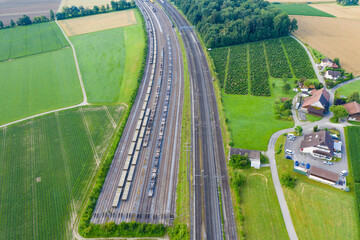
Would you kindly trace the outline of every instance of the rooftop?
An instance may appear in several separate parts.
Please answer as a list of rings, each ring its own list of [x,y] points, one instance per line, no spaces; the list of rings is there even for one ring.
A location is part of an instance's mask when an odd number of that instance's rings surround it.
[[[360,104],[355,101],[349,103],[347,103],[343,105],[345,108],[349,113],[349,115],[356,114],[360,113]]]
[[[330,151],[332,155],[333,151],[333,140],[328,132],[324,130],[321,131],[305,135],[304,138],[301,143],[300,147],[301,149],[309,147],[322,146],[326,146]]]
[[[260,151],[250,150],[245,149],[231,148],[230,153],[231,157],[233,155],[248,155],[248,156],[250,160],[253,159],[260,159]]]
[[[337,182],[339,179],[339,174],[325,170],[326,169],[317,168],[319,167],[312,166],[310,170],[310,175],[311,175],[328,180],[328,181]]]
[[[312,90],[311,93],[312,96],[308,98],[305,99],[303,105],[304,108],[308,107],[313,104],[319,101],[320,101],[324,108],[327,108],[328,103],[330,98],[330,94],[327,92],[325,88],[321,88],[323,89],[316,90]]]

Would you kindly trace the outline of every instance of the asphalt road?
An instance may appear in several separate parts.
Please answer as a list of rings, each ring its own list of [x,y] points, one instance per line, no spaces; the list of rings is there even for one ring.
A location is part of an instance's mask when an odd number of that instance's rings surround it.
[[[165,1],[160,1],[161,4],[177,26],[179,30],[185,45],[189,68],[191,85],[192,113],[192,147],[193,175],[193,190],[194,190],[192,202],[191,239],[223,239],[225,234],[226,239],[237,239],[236,231],[229,185],[219,117],[214,90],[212,83],[212,79],[205,55],[196,34],[179,12],[172,5]],[[219,188],[221,192],[221,198],[223,215],[222,217],[219,195]]]
[[[103,223],[109,221],[115,221],[116,223],[134,221],[150,223],[162,223],[170,226],[174,220],[175,210],[176,190],[180,144],[181,114],[183,98],[183,64],[180,46],[176,33],[168,16],[155,4],[148,2],[136,1],[145,18],[148,31],[149,48],[144,77],[141,84],[135,101],[114,158],[105,181],[91,220],[94,223]],[[152,109],[154,116],[149,137],[148,146],[142,146],[139,151],[139,158],[136,165],[134,177],[132,181],[127,200],[120,200],[116,207],[112,207],[120,178],[131,146],[138,121],[143,114],[142,110],[149,84],[152,86],[148,103],[146,107]],[[153,170],[155,166],[155,157],[157,149],[160,149],[160,157],[158,162],[156,184],[153,198],[148,196]],[[159,141],[162,131],[164,134],[160,146]],[[136,142],[141,141],[138,136]]]

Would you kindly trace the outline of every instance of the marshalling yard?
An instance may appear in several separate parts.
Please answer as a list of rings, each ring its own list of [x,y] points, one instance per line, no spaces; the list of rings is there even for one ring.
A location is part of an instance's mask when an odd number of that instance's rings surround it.
[[[152,3],[137,1],[137,4],[145,19],[148,36],[148,56],[142,83],[119,144],[113,161],[111,165],[92,217],[91,222],[97,224],[112,221],[116,223],[133,221],[149,223],[155,223],[172,224],[175,213],[176,186],[177,180],[180,145],[180,138],[183,82],[181,73],[183,72],[182,57],[179,43],[173,26],[166,14],[156,14],[156,9]]]

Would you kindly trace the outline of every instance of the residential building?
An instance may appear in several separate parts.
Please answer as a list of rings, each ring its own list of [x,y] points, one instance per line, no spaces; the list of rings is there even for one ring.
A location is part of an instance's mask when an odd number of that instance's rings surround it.
[[[326,91],[325,87],[321,89],[317,90],[312,90],[311,93],[311,97],[306,98],[302,104],[302,108],[310,114],[318,116],[322,116],[324,113],[328,111],[330,96],[330,94]]]
[[[310,154],[311,155],[318,158],[331,160],[330,159],[334,157],[334,141],[328,132],[324,130],[321,131],[305,135],[304,138],[301,143],[300,148],[301,152]]]
[[[344,104],[345,109],[349,112],[349,116],[348,119],[352,121],[360,121],[360,104],[355,101],[352,101],[354,102]]]
[[[326,67],[331,67],[333,63],[333,61],[332,60],[328,58],[323,58],[325,59],[321,59],[321,64],[320,65],[325,68]]]
[[[233,148],[231,148],[230,152],[230,156],[235,155],[241,155],[245,156],[246,155],[248,156],[250,161],[251,161],[251,167],[253,167],[257,169],[259,169],[261,164],[260,160],[260,156],[261,154],[259,151],[243,149]]]
[[[325,78],[328,79],[332,80],[336,80],[341,76],[341,72],[339,71],[327,70],[325,73]]]

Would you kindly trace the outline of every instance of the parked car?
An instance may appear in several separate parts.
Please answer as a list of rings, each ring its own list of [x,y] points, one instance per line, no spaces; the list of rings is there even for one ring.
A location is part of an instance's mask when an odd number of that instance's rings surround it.
[[[347,170],[342,170],[340,173],[341,175],[345,177],[346,176],[349,174]]]
[[[296,137],[294,134],[288,134],[287,138],[292,141],[294,141]]]
[[[292,160],[293,158],[290,156],[286,156],[286,159],[288,159]]]
[[[335,163],[328,161],[324,161],[323,163],[326,165],[333,165]]]
[[[305,163],[303,162],[300,163],[301,166],[305,166]]]
[[[285,154],[292,155],[294,155],[293,151],[288,149],[286,149],[285,152]]]

